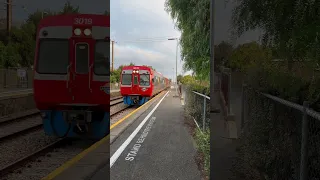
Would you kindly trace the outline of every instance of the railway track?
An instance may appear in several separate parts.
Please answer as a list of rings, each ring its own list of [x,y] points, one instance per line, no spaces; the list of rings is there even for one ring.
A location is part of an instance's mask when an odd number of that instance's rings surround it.
[[[0,180],[3,176],[7,180],[24,178],[23,179],[31,179],[30,173],[31,173],[32,177],[37,176],[40,178],[43,177],[58,167],[65,162],[93,144],[95,142],[87,142],[85,145],[84,142],[80,140],[71,140],[67,138],[59,139],[57,138],[56,140],[45,146],[40,148],[37,150],[24,156],[17,160],[3,167],[0,167]],[[20,136],[29,132],[39,130],[42,128],[42,122],[40,116],[37,116],[40,120],[38,124],[30,125],[30,127],[22,129],[19,131],[13,132],[6,135],[0,135],[0,142],[9,139]],[[136,108],[133,106],[128,106],[124,105],[119,109],[110,114],[110,118],[111,118],[124,112],[133,110]],[[16,124],[24,121],[14,119],[10,121],[8,120],[2,123],[0,118],[0,132],[2,127],[12,124]],[[111,99],[110,107],[114,106],[123,102],[122,97],[116,97]],[[70,144],[70,143],[74,145],[64,147],[62,146]],[[33,116],[27,115],[26,117],[34,118]],[[27,177],[24,172],[29,172],[29,173],[25,173],[30,176],[30,177]],[[50,167],[49,169],[47,168],[44,171],[43,167]],[[35,116],[39,115],[39,111],[38,114],[32,114]],[[26,166],[24,165],[29,164]]]
[[[11,139],[15,137],[29,133],[42,128],[42,121],[39,115],[40,115],[39,111],[37,110],[31,110],[22,114],[16,117],[8,117],[0,118],[0,142],[2,141]],[[111,99],[110,106],[114,106],[123,102],[122,97],[120,96]]]
[[[13,118],[2,120],[2,122],[0,118],[0,139],[0,143],[4,141],[10,140],[29,133],[42,129],[42,121],[39,115],[39,112],[31,112],[17,118]],[[67,144],[72,140],[65,138],[61,139],[58,139],[50,144],[43,147],[32,153],[28,154],[17,160],[3,167],[0,167],[0,177],[3,177],[9,174],[19,174],[19,172],[12,173],[29,162],[33,161],[39,157],[51,152],[55,149],[59,148],[65,144]],[[111,99],[110,106],[114,106],[123,102],[122,97],[116,97]],[[125,107],[111,114],[111,116],[115,115],[120,113],[130,107]],[[85,145],[80,148],[79,152],[80,152],[90,146],[89,145]],[[2,129],[9,129],[9,131],[3,131]],[[70,151],[70,153],[74,153],[74,151]],[[29,123],[32,121],[34,123]],[[5,133],[1,133],[2,132],[7,132]],[[90,145],[93,143],[89,143]],[[71,154],[73,155],[71,157],[75,154]],[[75,142],[77,141],[72,141]]]

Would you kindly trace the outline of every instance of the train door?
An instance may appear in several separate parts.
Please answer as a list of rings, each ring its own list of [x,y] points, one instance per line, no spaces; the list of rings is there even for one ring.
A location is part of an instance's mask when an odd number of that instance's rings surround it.
[[[139,83],[140,79],[139,78],[139,74],[137,73],[133,74],[132,75],[132,83],[133,81],[132,88],[132,93],[135,94],[139,94],[140,93],[139,88]]]
[[[73,42],[73,47],[74,53],[73,51],[72,66],[73,72],[71,77],[72,81],[72,93],[73,97],[72,98],[74,102],[79,103],[88,102],[92,93],[91,81],[92,77],[93,58],[91,56],[93,48],[92,46],[93,44],[92,40],[88,39],[85,40],[81,39],[75,39]]]

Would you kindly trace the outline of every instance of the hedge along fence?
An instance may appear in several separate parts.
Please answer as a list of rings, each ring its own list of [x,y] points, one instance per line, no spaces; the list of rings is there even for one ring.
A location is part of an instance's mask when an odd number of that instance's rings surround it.
[[[209,175],[210,165],[210,128],[209,124],[210,120],[210,101],[202,96],[193,92],[198,92],[202,94],[209,95],[209,87],[204,87],[200,85],[195,84],[191,84],[185,85],[185,83],[182,87],[182,93],[184,97],[185,104],[184,108],[188,119],[192,119],[195,123],[197,127],[196,126],[195,140],[197,145],[197,149],[199,153],[203,155],[203,161],[204,169],[207,176]],[[204,105],[205,107],[205,117],[204,114]]]
[[[209,93],[209,88],[207,87],[202,87],[198,85],[193,84],[189,84],[187,85],[182,85],[182,88],[185,94],[184,96],[185,106],[185,110],[188,114],[190,116],[194,119],[199,127],[202,131],[205,131],[209,129],[210,113],[210,100],[201,96],[193,92],[197,92],[204,95],[208,95]],[[204,114],[204,110],[205,112],[205,117]],[[205,118],[205,119],[202,118],[206,117]],[[205,127],[204,129],[202,128]]]
[[[302,105],[304,101],[310,100],[310,107],[316,110],[319,106],[317,92],[314,87],[320,87],[317,78],[308,78],[296,76],[292,73],[275,67],[276,68],[257,68],[252,70],[247,73],[246,81],[249,85],[244,87],[242,109],[242,116],[243,122],[239,142],[237,157],[234,163],[235,167],[234,170],[236,179],[247,179],[264,180],[268,179],[283,180],[291,179],[304,180],[320,179],[320,114],[308,108],[308,114],[301,112],[303,109]],[[264,95],[262,92],[269,93]],[[267,94],[276,95],[271,96]]]

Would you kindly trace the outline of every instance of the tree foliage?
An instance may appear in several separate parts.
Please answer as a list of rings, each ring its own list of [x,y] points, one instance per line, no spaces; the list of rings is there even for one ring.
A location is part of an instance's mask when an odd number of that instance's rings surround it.
[[[319,15],[320,1],[306,0],[301,1],[299,0],[269,0],[265,1],[249,0],[240,0],[233,13],[233,24],[235,34],[239,36],[249,30],[260,28],[264,31],[263,38],[264,45],[276,47],[278,54],[280,57],[288,60],[290,69],[292,65],[292,61],[299,59],[312,59],[319,61],[320,50],[319,37],[318,33],[320,29],[320,17]]]
[[[131,62],[129,63],[131,64],[125,65],[120,65],[117,69],[113,69],[115,70],[111,72],[110,82],[113,83],[115,83],[120,82],[120,78],[122,70],[124,66],[134,66],[135,64]]]
[[[184,62],[184,70],[193,70],[197,75],[201,75],[208,78],[208,71],[210,56],[209,46],[210,14],[209,8],[210,0],[193,1],[189,0],[166,0],[165,7],[166,10],[176,22],[176,26],[181,32],[180,42],[181,48],[181,56]]]
[[[228,65],[234,70],[239,70],[243,72],[248,70],[250,68],[258,64],[262,66],[265,62],[266,63],[270,62],[272,57],[272,53],[270,49],[262,47],[258,43],[254,42],[250,42],[250,43],[243,44],[234,49],[230,55],[229,63]]]
[[[8,37],[5,30],[0,30],[0,67],[4,68],[13,67],[31,67],[33,64],[35,48],[36,32],[37,27],[42,18],[53,15],[60,14],[80,13],[79,7],[74,7],[70,2],[66,2],[62,10],[58,12],[53,12],[49,10],[51,9],[38,10],[28,15],[27,20],[19,27],[12,27],[10,37]]]
[[[166,0],[165,7],[166,10],[171,16],[175,21],[176,26],[181,32],[180,42],[181,50],[181,56],[184,62],[184,70],[192,70],[194,73],[196,78],[203,81],[209,81],[210,69],[210,7],[210,0],[201,0],[197,1],[189,0]],[[227,42],[221,42],[220,44],[214,46],[215,52],[215,67],[216,69],[225,62],[226,62],[230,55],[233,48],[232,45]]]

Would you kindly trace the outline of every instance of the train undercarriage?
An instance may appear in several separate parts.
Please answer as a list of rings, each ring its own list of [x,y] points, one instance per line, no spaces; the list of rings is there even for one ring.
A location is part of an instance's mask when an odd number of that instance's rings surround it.
[[[130,96],[125,96],[123,97],[124,103],[124,104],[129,105],[140,105],[138,106],[142,105],[147,102],[150,98],[151,97],[146,97],[135,95],[128,95]]]
[[[109,127],[110,121],[110,116],[109,112],[100,111],[78,110],[47,110],[45,111],[41,111],[41,116],[43,120],[43,124],[45,133],[50,136],[54,136],[62,138],[66,137],[83,138],[96,139],[100,139],[108,135],[110,131]]]

